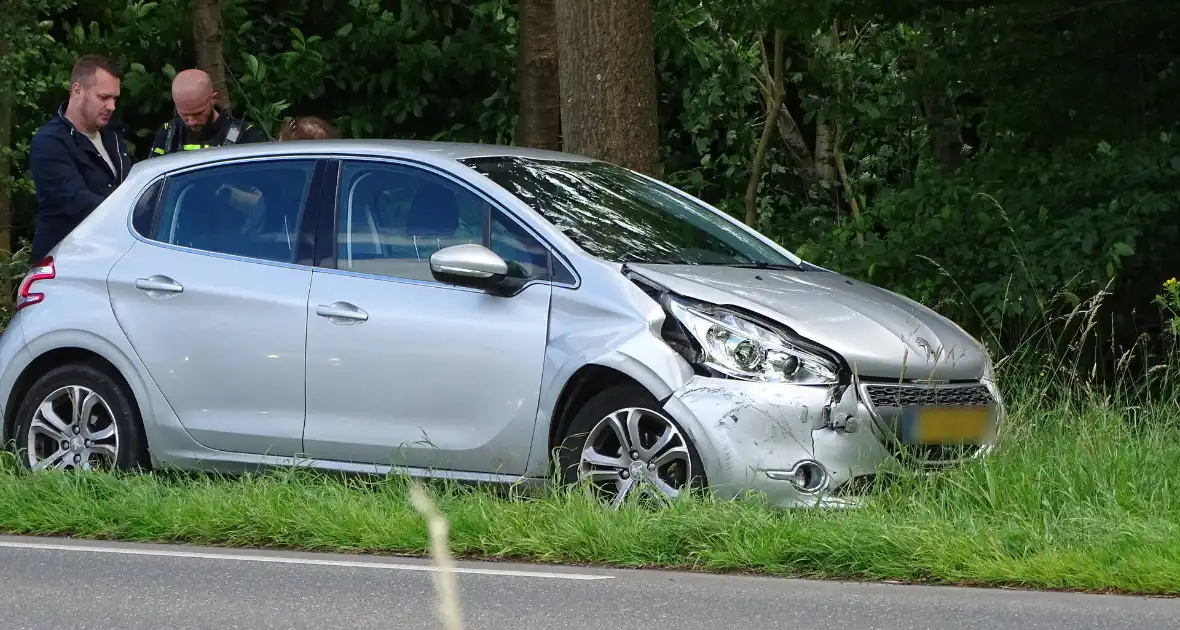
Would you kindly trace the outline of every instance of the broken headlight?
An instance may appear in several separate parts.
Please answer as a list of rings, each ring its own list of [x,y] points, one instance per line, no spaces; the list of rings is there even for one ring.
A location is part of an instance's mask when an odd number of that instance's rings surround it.
[[[672,299],[668,304],[673,316],[681,322],[701,347],[702,355],[699,359],[703,365],[735,378],[776,383],[811,384],[834,384],[838,382],[838,369],[832,362],[793,343],[783,334],[732,311],[720,308],[705,309]]]

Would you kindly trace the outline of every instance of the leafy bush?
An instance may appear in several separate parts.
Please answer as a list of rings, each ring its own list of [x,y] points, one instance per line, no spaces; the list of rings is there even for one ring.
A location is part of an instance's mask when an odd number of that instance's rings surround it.
[[[1058,325],[1053,337],[1069,336],[1066,314],[1096,296],[1111,295],[1095,316],[1111,322],[1091,344],[1095,364],[1110,365],[1144,334],[1165,329],[1154,300],[1158,287],[1180,267],[1180,229],[1172,218],[1180,201],[1180,154],[1174,137],[1180,122],[1180,74],[1170,42],[1180,40],[1180,7],[1163,2],[1129,13],[1119,4],[1075,6],[1070,0],[971,3],[971,9],[936,3],[868,0],[767,0],[716,7],[686,0],[653,0],[664,179],[740,217],[750,165],[766,114],[763,65],[770,31],[780,26],[789,33],[786,110],[809,154],[801,155],[776,136],[758,184],[758,228],[811,260],[895,290],[937,308],[1001,349],[1014,350],[1035,329]],[[512,0],[407,0],[393,5],[375,0],[223,0],[224,44],[233,107],[274,130],[284,114],[316,114],[333,120],[350,136],[511,143],[516,123],[516,3]],[[21,37],[46,44],[43,52],[15,55],[13,103],[18,235],[29,236],[33,207],[27,178],[20,179],[28,138],[64,97],[69,65],[81,53],[103,51],[126,67],[121,115],[142,158],[150,134],[171,115],[168,85],[176,70],[195,63],[188,3],[135,0],[22,0]],[[820,132],[830,132],[844,176],[826,172],[818,161]]]

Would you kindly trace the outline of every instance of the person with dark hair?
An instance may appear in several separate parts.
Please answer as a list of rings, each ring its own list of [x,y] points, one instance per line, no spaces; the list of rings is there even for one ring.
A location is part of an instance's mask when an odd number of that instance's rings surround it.
[[[120,71],[110,60],[98,55],[87,55],[78,59],[73,66],[68,99],[34,135],[30,144],[29,169],[35,188],[37,208],[31,257],[34,262],[41,260],[123,182],[133,164],[122,131],[110,125],[120,92]]]
[[[292,117],[283,121],[278,140],[283,141],[318,139],[340,139],[340,133],[328,122],[318,117],[313,116]]]

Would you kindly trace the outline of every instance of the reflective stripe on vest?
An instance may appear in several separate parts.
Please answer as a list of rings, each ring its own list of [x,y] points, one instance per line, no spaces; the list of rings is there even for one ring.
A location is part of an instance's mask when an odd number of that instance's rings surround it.
[[[185,144],[180,147],[180,150],[185,151],[197,150],[219,146],[227,146],[236,144],[242,130],[242,123],[234,119],[230,119],[229,126],[226,136],[221,145],[203,144]],[[167,131],[164,149],[158,148],[154,150],[156,154],[163,155],[168,151],[168,147],[171,147],[175,137],[175,128],[170,123],[166,123],[165,128]]]

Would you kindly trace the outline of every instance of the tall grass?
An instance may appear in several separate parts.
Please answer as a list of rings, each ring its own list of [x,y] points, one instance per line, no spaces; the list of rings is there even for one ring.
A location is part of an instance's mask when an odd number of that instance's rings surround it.
[[[602,508],[577,491],[557,488],[542,498],[504,498],[483,489],[432,483],[431,494],[450,524],[451,549],[457,556],[721,571],[736,571],[808,577],[976,584],[1168,594],[1180,593],[1180,409],[1175,401],[1140,404],[1132,415],[1126,402],[1094,394],[1070,394],[1045,409],[1029,394],[1042,386],[1032,379],[1012,396],[1012,425],[994,456],[932,476],[914,475],[878,484],[863,509],[774,511],[754,500],[729,501],[697,496],[657,511],[631,505],[616,512]],[[407,478],[341,479],[302,470],[233,478],[183,475],[27,474],[8,459],[0,468],[0,530],[9,533],[391,554],[426,554],[430,547],[427,528],[415,508]]]

